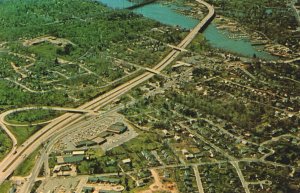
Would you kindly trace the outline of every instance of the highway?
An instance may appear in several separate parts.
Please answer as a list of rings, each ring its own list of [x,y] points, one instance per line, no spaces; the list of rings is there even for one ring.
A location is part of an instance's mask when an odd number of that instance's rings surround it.
[[[25,142],[21,145],[23,146],[16,147],[17,142],[14,142],[14,146],[12,151],[5,158],[0,164],[0,184],[8,177],[12,174],[15,169],[23,162],[25,158],[41,145],[41,144],[49,139],[65,128],[76,123],[83,118],[82,114],[66,113],[53,121],[41,129],[33,135]],[[156,75],[150,72],[146,72],[137,77],[92,100],[78,107],[78,109],[90,110],[97,111],[106,105],[112,102],[129,91],[133,88]],[[195,0],[199,3],[203,4],[208,8],[209,12],[207,16],[179,43],[176,47],[183,49],[187,47],[199,32],[205,28],[213,18],[215,14],[213,6],[201,0]],[[175,60],[175,58],[182,52],[177,49],[173,49],[166,57],[153,68],[153,71],[161,72],[165,67]],[[6,129],[5,124],[0,120],[1,127],[4,125],[4,129],[12,139],[16,139],[11,134],[8,129]]]

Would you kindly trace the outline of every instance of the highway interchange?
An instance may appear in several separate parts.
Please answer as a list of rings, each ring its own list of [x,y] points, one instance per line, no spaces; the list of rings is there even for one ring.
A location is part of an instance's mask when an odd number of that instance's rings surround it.
[[[68,112],[53,120],[47,125],[33,135],[20,146],[17,144],[17,140],[7,127],[7,123],[4,118],[9,114],[16,111],[16,110],[7,111],[0,115],[0,125],[13,141],[13,147],[9,154],[0,162],[0,184],[4,182],[24,160],[29,155],[45,142],[56,137],[67,127],[75,124],[84,118],[83,113],[96,113],[103,107],[131,90],[131,89],[148,80],[156,74],[148,71],[144,73],[100,96],[80,106],[76,109],[51,107],[53,110],[63,110]],[[215,13],[213,6],[201,0],[195,0],[199,3],[207,7],[209,11],[205,18],[175,47],[173,49],[167,56],[151,70],[155,72],[160,72],[176,59],[183,49],[187,47],[200,31],[202,31],[211,21],[214,17]],[[38,107],[29,107],[29,109],[35,109]],[[40,159],[45,159],[42,155]],[[24,189],[28,189],[31,185],[30,185]],[[25,108],[18,110],[27,110]],[[45,108],[51,108],[49,107],[42,107]],[[43,162],[41,161],[37,163]]]

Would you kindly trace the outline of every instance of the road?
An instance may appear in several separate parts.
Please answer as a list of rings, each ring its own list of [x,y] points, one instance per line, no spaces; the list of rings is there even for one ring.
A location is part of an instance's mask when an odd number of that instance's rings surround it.
[[[232,161],[230,162],[236,170],[241,182],[244,189],[246,193],[250,193],[250,191],[248,187],[248,184],[245,180],[240,168],[238,164],[238,161]]]
[[[88,178],[82,178],[79,183],[77,187],[76,188],[76,192],[74,193],[81,193],[83,188],[87,182],[88,180]]]
[[[36,164],[35,162],[35,167],[34,167],[32,172],[30,176],[27,181],[24,182],[24,184],[19,192],[21,193],[25,193],[30,192],[30,191],[32,188],[34,184],[35,180],[38,176],[40,169],[44,161],[47,157],[45,153],[44,152],[41,156],[41,158],[37,160]]]
[[[199,193],[204,193],[204,191],[200,175],[198,168],[198,166],[196,165],[194,165],[193,168],[196,179],[197,184]]]
[[[296,19],[298,23],[298,26],[300,26],[300,17],[299,12],[296,7],[295,5],[297,2],[297,0],[293,0],[290,4],[287,4],[290,6],[294,13]]]
[[[34,93],[46,93],[51,91],[49,90],[45,90],[47,91],[42,90],[42,91],[33,90],[22,84],[14,80],[12,80],[9,78],[4,78],[4,79],[13,83],[17,85],[18,86],[19,86],[29,92]]]
[[[11,152],[0,164],[0,185],[8,177],[12,174],[15,169],[22,163],[24,159],[36,149],[44,142],[54,135],[58,132],[71,125],[79,121],[83,116],[79,114],[70,113],[66,113],[56,119],[52,122],[41,129],[33,135],[25,142],[19,147],[15,149],[14,153]],[[146,72],[137,77],[123,84],[100,96],[78,107],[78,109],[84,109],[98,111],[99,109],[112,102],[129,91],[133,88],[146,81],[156,75],[150,72]],[[215,13],[213,6],[201,0],[196,0],[197,2],[202,4],[207,7],[209,11],[207,15],[177,46],[175,46],[183,49],[187,47],[200,31],[204,29],[214,17]],[[176,58],[182,52],[174,49],[162,60],[152,69],[158,72],[162,71],[163,69],[176,59]],[[12,134],[9,131],[8,134]]]

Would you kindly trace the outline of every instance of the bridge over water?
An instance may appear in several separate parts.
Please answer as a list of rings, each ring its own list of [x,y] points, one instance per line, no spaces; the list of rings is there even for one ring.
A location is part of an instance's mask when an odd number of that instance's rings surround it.
[[[137,3],[136,4],[126,8],[127,9],[131,10],[134,9],[147,5],[155,2],[156,1],[158,0],[136,0],[138,1],[132,1]]]

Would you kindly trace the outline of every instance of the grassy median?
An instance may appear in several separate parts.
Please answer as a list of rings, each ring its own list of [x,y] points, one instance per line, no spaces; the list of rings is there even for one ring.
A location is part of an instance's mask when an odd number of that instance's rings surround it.
[[[24,162],[22,162],[22,164],[18,166],[18,167],[14,172],[14,176],[28,176],[31,172],[35,164],[36,157],[37,157],[39,153],[39,149],[36,150],[26,158]]]

